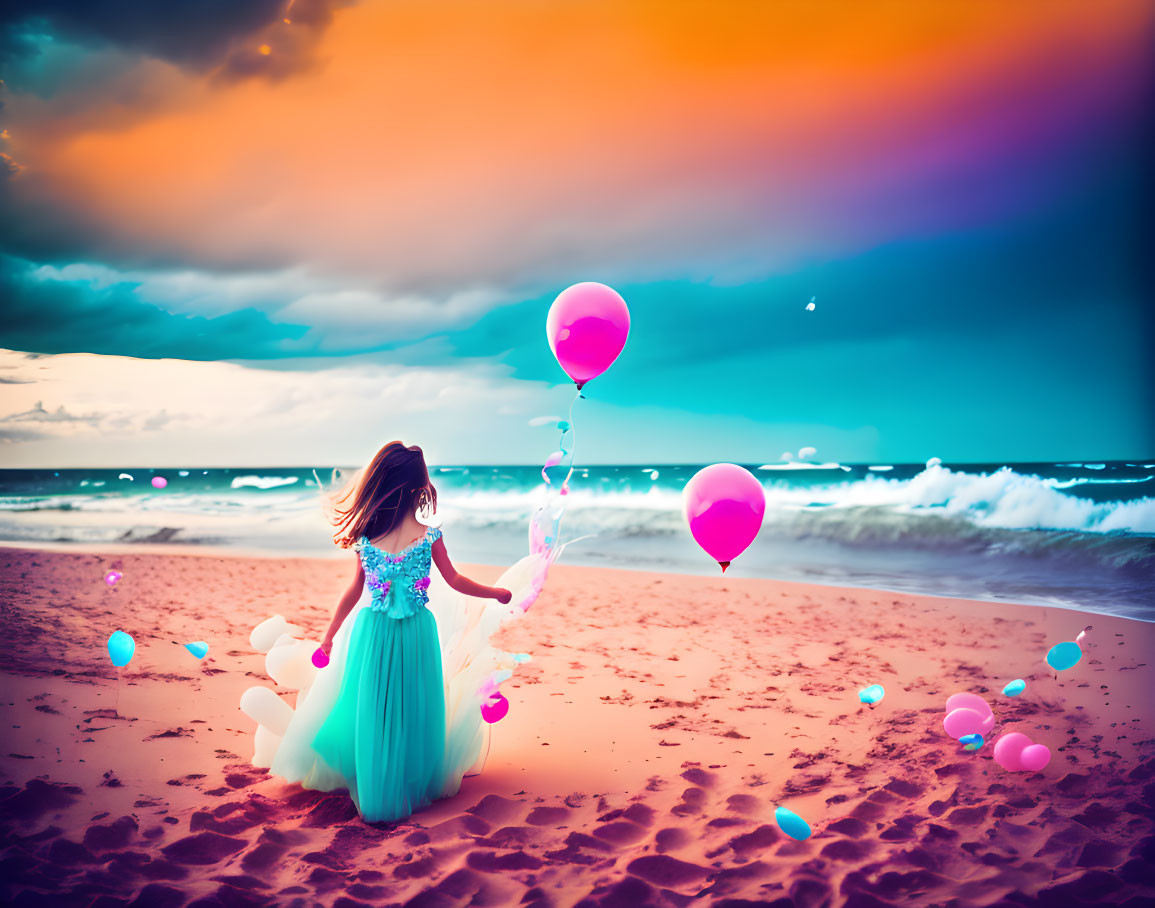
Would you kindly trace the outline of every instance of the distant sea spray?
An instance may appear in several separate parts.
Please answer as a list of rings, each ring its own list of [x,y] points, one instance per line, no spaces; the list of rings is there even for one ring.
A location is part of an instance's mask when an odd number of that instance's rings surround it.
[[[1155,619],[1155,462],[1129,462],[940,465],[773,463],[747,465],[765,485],[768,506],[762,534],[731,573],[811,582],[1055,604]],[[9,542],[116,543],[211,545],[290,554],[337,554],[321,514],[320,492],[313,468],[207,469],[115,470],[0,470],[0,538]],[[567,537],[594,534],[565,553],[571,563],[707,574],[717,570],[690,541],[681,513],[681,489],[700,466],[656,464],[580,467],[573,477],[564,530]],[[524,552],[526,520],[543,499],[540,466],[446,466],[433,469],[449,551],[460,561],[510,563]],[[160,493],[148,485],[153,475],[165,475],[170,485]],[[328,482],[332,468],[316,467],[316,476]]]

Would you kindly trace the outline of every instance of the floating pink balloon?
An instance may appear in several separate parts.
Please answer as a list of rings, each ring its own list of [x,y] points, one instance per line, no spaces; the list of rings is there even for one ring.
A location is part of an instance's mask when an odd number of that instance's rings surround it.
[[[166,487],[168,483],[167,479],[161,476],[156,476],[151,479],[151,485],[157,489],[162,489]]]
[[[121,572],[114,570],[109,570],[104,576],[105,583],[110,587],[114,586],[124,576]]]
[[[985,735],[988,717],[968,708],[963,707],[955,709],[948,713],[943,721],[944,731],[953,738],[958,739],[966,735],[975,734]]]
[[[1024,769],[1021,760],[1021,755],[1026,748],[1032,746],[1032,742],[1027,735],[1015,732],[1001,734],[994,746],[993,756],[995,760],[1001,767],[1010,771],[1020,771]]]
[[[495,693],[481,705],[481,714],[484,721],[490,724],[498,722],[508,714],[510,706],[509,701],[500,693]]]
[[[1023,748],[1019,756],[1019,762],[1023,770],[1034,772],[1040,771],[1050,762],[1051,752],[1045,745],[1037,744],[1031,744]]]
[[[312,654],[311,659],[312,663],[316,668],[321,669],[327,667],[330,661],[329,657],[322,648],[318,647]]]
[[[585,383],[603,373],[616,359],[624,347],[629,333],[630,319],[628,307],[620,295],[610,287],[596,282],[582,282],[567,288],[555,300],[548,313],[546,329],[550,347],[563,369],[581,390]]]
[[[748,470],[734,464],[722,463],[706,467],[693,476],[683,490],[684,513],[695,541],[725,570],[735,558],[748,548],[760,530],[765,511],[765,493],[760,483]]]

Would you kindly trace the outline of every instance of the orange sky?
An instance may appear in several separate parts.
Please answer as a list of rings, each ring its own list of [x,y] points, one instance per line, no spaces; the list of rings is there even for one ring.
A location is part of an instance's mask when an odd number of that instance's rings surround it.
[[[1013,93],[1042,72],[1114,56],[1150,15],[1143,2],[1115,2],[1116,15],[1103,15],[1101,3],[1035,3],[727,4],[612,3],[502,3],[409,3],[363,3],[339,11],[316,51],[317,66],[284,80],[223,83],[151,66],[147,78],[160,78],[171,102],[124,127],[120,111],[74,132],[59,118],[39,129],[33,103],[13,99],[13,152],[58,195],[121,244],[222,264],[310,262],[401,284],[470,275],[480,284],[532,276],[560,257],[580,269],[584,257],[604,258],[622,244],[675,260],[688,248],[740,248],[753,227],[788,260],[821,232],[852,244],[861,240],[842,206],[865,188],[935,170],[943,128],[982,97]],[[277,54],[276,32],[266,39]]]

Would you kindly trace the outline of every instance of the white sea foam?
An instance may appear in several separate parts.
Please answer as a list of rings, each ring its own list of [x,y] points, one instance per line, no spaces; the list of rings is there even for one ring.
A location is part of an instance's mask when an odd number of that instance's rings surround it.
[[[247,475],[234,478],[231,483],[231,488],[236,489],[249,487],[265,490],[294,484],[298,482],[299,478],[295,476],[269,476]]]
[[[810,463],[789,462],[780,464],[765,464],[758,467],[758,470],[767,471],[815,470],[832,470],[837,469],[849,472],[851,468],[833,462],[820,464]]]

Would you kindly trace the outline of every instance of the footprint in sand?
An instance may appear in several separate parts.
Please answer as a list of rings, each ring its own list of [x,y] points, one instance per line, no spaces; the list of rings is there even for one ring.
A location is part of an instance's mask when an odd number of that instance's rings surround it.
[[[705,881],[713,871],[709,868],[676,859],[666,855],[647,855],[633,860],[626,868],[627,872],[658,886],[675,889],[699,885]]]
[[[701,814],[708,794],[703,789],[694,787],[683,790],[681,803],[672,807],[671,812],[679,816],[687,816]]]
[[[6,817],[23,821],[34,820],[50,812],[62,810],[76,801],[77,797],[84,793],[82,788],[72,785],[48,782],[38,779],[31,779],[24,788],[6,799],[0,805],[0,811]]]
[[[778,831],[770,825],[763,825],[750,832],[739,835],[731,839],[728,844],[738,860],[747,861],[752,859],[760,853],[778,842],[780,838]]]
[[[655,837],[656,850],[662,854],[682,848],[694,841],[694,837],[686,829],[675,827],[660,830]]]
[[[870,827],[861,819],[854,817],[845,817],[827,825],[825,830],[856,839],[864,836],[870,831]]]
[[[559,826],[568,820],[570,812],[567,808],[540,806],[532,809],[526,818],[525,822],[531,825],[540,826]]]
[[[477,804],[466,809],[467,813],[473,814],[492,824],[498,825],[510,823],[519,816],[524,807],[522,803],[491,794],[485,797]]]
[[[92,851],[108,851],[124,848],[136,835],[138,828],[138,822],[131,816],[123,816],[109,824],[91,826],[86,830],[84,838],[84,846]]]
[[[177,864],[192,865],[213,865],[247,847],[249,843],[242,839],[211,832],[201,832],[176,841],[162,849],[166,857]]]

